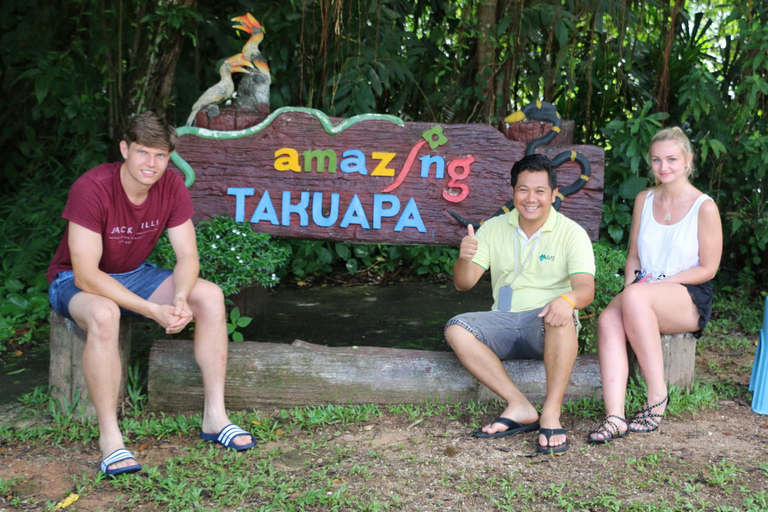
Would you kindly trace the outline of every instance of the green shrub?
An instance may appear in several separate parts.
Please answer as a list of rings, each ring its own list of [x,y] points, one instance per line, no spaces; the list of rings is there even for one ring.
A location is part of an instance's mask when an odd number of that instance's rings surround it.
[[[596,265],[595,296],[593,303],[583,311],[582,328],[580,335],[580,352],[585,353],[596,352],[597,318],[614,297],[624,288],[624,268],[626,260],[626,253],[622,250],[616,248],[606,241],[601,241],[593,245]]]
[[[263,233],[255,233],[247,223],[240,223],[228,217],[217,216],[208,221],[202,221],[196,226],[197,242],[200,264],[200,276],[219,285],[227,297],[252,284],[257,283],[270,288],[279,282],[276,272],[288,260],[288,251],[280,244],[272,243],[270,235]],[[149,260],[165,268],[172,268],[175,263],[175,255],[166,234],[159,241]]]
[[[356,244],[345,242],[330,242],[292,239],[281,241],[291,254],[290,263],[284,270],[284,275],[290,274],[298,280],[311,275],[326,275],[345,270],[350,274],[360,274],[367,273],[374,276],[384,277],[403,267],[409,268],[412,274],[420,276],[438,276],[443,277],[452,274],[452,268],[458,253],[457,247],[424,245]]]

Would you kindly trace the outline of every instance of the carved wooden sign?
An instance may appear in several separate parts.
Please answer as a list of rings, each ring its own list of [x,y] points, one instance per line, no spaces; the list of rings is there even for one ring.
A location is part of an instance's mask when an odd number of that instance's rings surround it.
[[[508,175],[513,164],[524,156],[527,141],[511,140],[490,125],[405,122],[391,116],[368,115],[347,119],[330,119],[318,111],[284,107],[265,117],[243,111],[227,111],[207,122],[207,128],[180,128],[180,141],[172,160],[186,176],[195,207],[195,222],[222,214],[251,224],[254,230],[285,237],[373,243],[424,244],[457,244],[467,229],[448,212],[453,212],[473,222],[487,219],[512,197]],[[602,147],[569,145],[542,148],[538,151],[552,157],[564,151],[580,151],[591,164],[591,176],[585,187],[564,199],[560,211],[584,226],[593,240],[597,239],[601,215],[604,154]],[[570,161],[559,168],[558,185],[572,184],[581,174],[579,166]],[[197,121],[207,121],[201,113]]]

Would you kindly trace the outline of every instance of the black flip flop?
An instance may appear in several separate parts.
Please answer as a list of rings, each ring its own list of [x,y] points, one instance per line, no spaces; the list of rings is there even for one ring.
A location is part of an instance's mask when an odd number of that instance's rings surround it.
[[[566,439],[566,442],[556,447],[542,446],[537,441],[538,451],[539,453],[555,455],[559,455],[565,453],[568,449],[570,440]],[[540,435],[544,435],[549,446],[549,440],[551,436],[560,435],[566,435],[567,433],[566,429],[562,428],[551,429],[547,428],[541,428],[539,432]]]
[[[507,430],[490,434],[483,432],[481,428],[479,428],[473,431],[472,436],[478,438],[499,438],[530,431],[535,430],[539,428],[539,422],[537,421],[531,424],[523,425],[511,419],[503,417],[498,417],[491,422],[490,424],[499,423],[507,427]]]

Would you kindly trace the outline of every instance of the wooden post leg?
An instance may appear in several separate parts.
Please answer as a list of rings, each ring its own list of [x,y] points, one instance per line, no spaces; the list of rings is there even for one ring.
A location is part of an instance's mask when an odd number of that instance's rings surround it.
[[[63,411],[70,410],[78,417],[88,417],[95,416],[95,410],[90,400],[86,382],[82,369],[82,358],[86,340],[86,333],[75,322],[63,317],[52,309],[50,317],[50,351],[49,384],[52,395],[60,402]],[[119,347],[121,367],[120,402],[126,395],[126,388],[128,368],[130,363],[130,343],[132,318],[123,318],[120,325],[119,340]]]
[[[690,389],[693,383],[695,368],[696,344],[698,340],[690,333],[678,333],[661,335],[661,341],[664,364],[664,374],[667,385],[673,385],[684,388]],[[643,379],[641,368],[629,343],[627,344],[630,364],[630,376],[634,376],[638,381]]]

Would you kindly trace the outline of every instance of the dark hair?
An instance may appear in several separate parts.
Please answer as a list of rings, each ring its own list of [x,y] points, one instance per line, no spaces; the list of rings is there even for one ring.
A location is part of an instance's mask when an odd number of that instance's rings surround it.
[[[511,170],[510,181],[512,188],[516,185],[517,179],[520,173],[524,171],[539,171],[547,173],[549,185],[553,191],[557,186],[557,175],[555,166],[551,159],[544,155],[536,154],[525,156],[514,164]]]
[[[144,146],[161,149],[167,149],[169,152],[174,150],[178,141],[177,131],[174,127],[167,124],[165,120],[153,112],[149,111],[133,116],[129,119],[122,139],[130,146],[131,143],[137,143]]]

